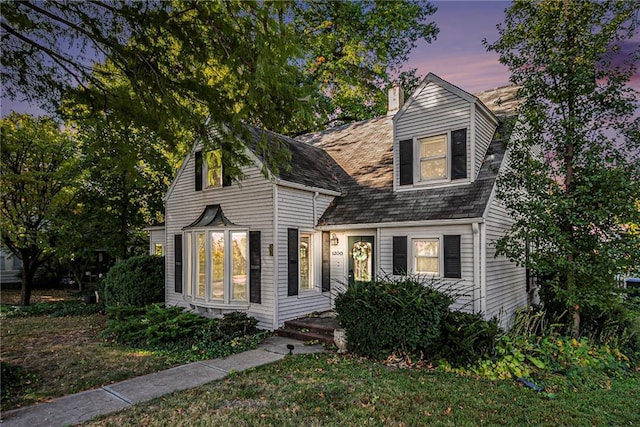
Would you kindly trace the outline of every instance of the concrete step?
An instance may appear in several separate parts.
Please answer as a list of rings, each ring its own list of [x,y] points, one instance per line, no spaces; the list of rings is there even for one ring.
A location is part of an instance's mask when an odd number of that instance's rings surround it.
[[[337,321],[327,322],[320,323],[317,319],[308,319],[305,318],[301,319],[296,319],[285,321],[284,326],[288,328],[294,329],[298,329],[307,330],[320,334],[328,335],[332,337],[335,329],[339,326]]]
[[[285,327],[279,329],[275,332],[278,336],[287,337],[303,341],[312,341],[316,340],[330,345],[334,344],[333,338],[333,334],[329,335],[326,333],[320,333],[309,330],[310,331],[303,331],[299,329],[285,326]]]

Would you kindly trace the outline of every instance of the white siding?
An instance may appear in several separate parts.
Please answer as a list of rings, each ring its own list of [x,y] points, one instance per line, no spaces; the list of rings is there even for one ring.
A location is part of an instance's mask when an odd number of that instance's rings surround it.
[[[495,132],[496,127],[479,108],[477,108],[475,118],[475,150],[474,169],[469,169],[475,178],[477,177],[486,153]]]
[[[278,272],[277,292],[278,296],[278,309],[277,326],[281,325],[284,321],[300,317],[312,312],[329,310],[331,302],[330,293],[321,293],[321,233],[317,231],[313,243],[313,264],[315,289],[311,291],[302,291],[296,296],[287,296],[288,285],[287,234],[288,228],[296,228],[301,232],[314,232],[317,221],[332,201],[334,197],[318,194],[313,192],[278,186],[277,191],[277,214],[278,234],[277,238]]]
[[[250,304],[247,313],[259,320],[259,328],[273,328],[273,311],[274,307],[273,290],[274,257],[269,255],[269,245],[273,243],[273,192],[274,184],[264,178],[257,167],[247,167],[242,170],[246,178],[239,183],[235,182],[229,187],[202,190],[196,192],[194,186],[195,160],[192,155],[174,182],[165,204],[166,244],[165,248],[166,282],[166,304],[190,307],[190,301],[184,299],[182,294],[174,292],[174,262],[175,256],[174,235],[182,233],[182,229],[197,219],[208,204],[220,204],[225,216],[232,222],[251,231],[261,230],[261,250],[262,258],[261,273],[262,277],[261,304]],[[232,310],[199,304],[199,307],[191,307],[206,315],[220,315]]]
[[[155,244],[159,244],[163,245],[163,250],[167,251],[166,250],[165,235],[165,228],[159,228],[149,229],[149,251],[150,255],[155,255]]]
[[[508,230],[512,222],[503,205],[497,198],[493,198],[488,210],[485,225],[486,245],[486,314],[488,318],[495,316],[499,317],[503,326],[508,325],[516,309],[525,305],[529,302],[526,285],[525,269],[517,266],[503,256],[496,257],[495,244]]]
[[[405,139],[418,138],[448,133],[453,130],[467,128],[467,149],[469,154],[471,143],[470,121],[471,109],[471,104],[453,93],[432,82],[425,86],[395,123],[394,146],[394,164],[399,166],[398,142]],[[394,181],[399,183],[399,167],[394,167]],[[467,158],[467,170],[472,171],[473,163],[468,153]]]
[[[473,231],[471,225],[448,225],[446,226],[412,227],[384,228],[380,229],[379,256],[379,270],[387,274],[391,274],[393,270],[393,236],[407,236],[409,248],[408,257],[408,269],[413,269],[413,261],[411,253],[411,239],[436,237],[440,239],[440,269],[443,270],[442,235],[461,235],[461,279],[439,279],[437,283],[443,286],[443,289],[459,295],[451,309],[460,309],[464,311],[472,312],[474,308],[474,296],[478,294],[474,281]]]

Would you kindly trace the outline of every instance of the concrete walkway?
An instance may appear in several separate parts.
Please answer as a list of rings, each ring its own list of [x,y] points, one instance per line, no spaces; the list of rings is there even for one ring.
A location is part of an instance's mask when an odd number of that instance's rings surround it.
[[[238,372],[280,360],[289,354],[288,343],[294,346],[293,354],[314,353],[325,351],[321,345],[305,346],[303,342],[289,338],[273,336],[261,343],[256,350],[252,350],[218,359],[196,362],[147,375],[134,378],[99,388],[55,399],[49,402],[21,408],[2,413],[2,427],[51,427],[73,425],[89,420],[96,416],[106,414],[177,391],[193,388],[225,377],[231,372]]]

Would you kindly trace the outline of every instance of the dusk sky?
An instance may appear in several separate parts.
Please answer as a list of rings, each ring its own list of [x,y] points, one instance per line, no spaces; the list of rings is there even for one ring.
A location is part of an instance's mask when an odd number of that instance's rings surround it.
[[[487,52],[481,42],[485,38],[491,43],[499,38],[496,25],[504,20],[504,10],[510,5],[510,1],[432,1],[439,10],[431,17],[440,30],[437,39],[431,44],[421,43],[412,53],[406,69],[416,68],[421,76],[431,72],[468,92],[473,93],[509,84],[509,73],[507,68],[498,62],[498,55],[492,52]]]
[[[504,21],[504,10],[510,5],[511,1],[468,1],[444,0],[446,1],[431,1],[439,10],[429,18],[438,26],[440,31],[436,40],[431,44],[421,43],[412,51],[409,61],[405,64],[404,69],[418,68],[418,75],[424,76],[431,72],[468,92],[473,93],[509,84],[509,73],[507,68],[498,62],[498,55],[493,52],[487,52],[481,42],[485,38],[490,42],[496,41],[498,37],[497,24]],[[30,112],[38,114],[37,110],[17,101],[10,101],[2,98],[2,116],[11,111]],[[636,74],[632,80],[631,86],[640,91],[640,75]],[[637,35],[634,42],[640,41]]]

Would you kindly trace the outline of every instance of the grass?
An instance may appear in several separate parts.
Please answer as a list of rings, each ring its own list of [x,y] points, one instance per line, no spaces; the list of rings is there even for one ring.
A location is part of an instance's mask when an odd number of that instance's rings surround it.
[[[106,315],[93,314],[86,316],[52,317],[48,316],[39,316],[3,318],[0,327],[0,337],[2,341],[0,352],[2,362],[21,368],[24,379],[17,387],[10,389],[7,398],[2,400],[2,411],[43,401],[48,399],[89,389],[167,368],[176,364],[175,360],[165,355],[139,351],[124,347],[112,345],[99,336],[106,324]],[[36,303],[74,300],[76,297],[73,292],[64,291],[36,290],[31,302]],[[19,299],[19,291],[2,290],[2,304],[16,303]]]
[[[562,393],[551,399],[511,381],[490,381],[425,370],[401,370],[355,357],[330,354],[318,354],[288,357],[277,363],[234,375],[191,390],[175,393],[84,424],[84,426],[163,426],[167,425],[196,426],[216,425],[245,426],[277,425],[282,426],[357,425],[392,426],[441,425],[571,425],[575,426],[610,425],[637,425],[640,421],[640,411],[633,409],[638,407],[639,374],[613,382],[609,388]]]
[[[111,345],[98,336],[105,327],[106,316],[98,314],[87,316],[53,317],[44,316],[4,319],[1,326],[2,350],[2,361],[21,368],[30,377],[26,384],[12,391],[7,400],[2,402],[3,410],[36,403],[55,397],[73,393],[167,368],[173,364],[168,357],[147,352],[136,351],[125,347]]]

